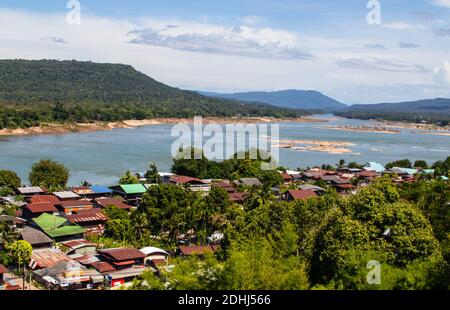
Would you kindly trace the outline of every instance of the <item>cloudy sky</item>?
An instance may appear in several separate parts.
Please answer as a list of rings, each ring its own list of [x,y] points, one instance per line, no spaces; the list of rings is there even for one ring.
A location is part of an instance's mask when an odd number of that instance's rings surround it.
[[[368,24],[367,19],[369,0],[229,0],[225,1],[207,0],[81,0],[80,21],[78,25],[74,1],[58,0],[37,1],[33,0],[0,0],[0,58],[49,59],[75,59],[129,64],[152,77],[167,84],[186,89],[227,92],[256,90],[307,89],[319,90],[345,103],[377,103],[440,97],[450,97],[450,0],[381,0],[381,24]]]

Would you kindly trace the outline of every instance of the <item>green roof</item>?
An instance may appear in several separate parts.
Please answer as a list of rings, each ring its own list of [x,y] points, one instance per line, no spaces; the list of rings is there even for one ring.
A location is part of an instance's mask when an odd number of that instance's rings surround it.
[[[44,213],[38,217],[33,219],[34,222],[49,236],[53,238],[58,237],[70,235],[81,234],[86,231],[79,225],[70,223],[68,220],[62,217]]]
[[[146,192],[148,190],[141,184],[129,184],[125,185],[120,185],[121,189],[127,194],[142,194]]]

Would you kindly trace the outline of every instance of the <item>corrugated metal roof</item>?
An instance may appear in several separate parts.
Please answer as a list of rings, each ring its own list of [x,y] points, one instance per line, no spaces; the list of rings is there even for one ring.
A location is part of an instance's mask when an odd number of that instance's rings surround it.
[[[289,190],[288,192],[293,199],[298,200],[305,200],[310,198],[317,197],[317,195],[314,191],[310,190]]]
[[[113,198],[99,198],[95,200],[101,207],[105,208],[109,206],[113,205],[120,209],[124,209],[128,210],[132,208],[131,206],[117,199]]]
[[[49,203],[30,203],[29,205],[28,203],[26,207],[30,212],[35,213],[54,212],[58,211],[57,210],[54,205],[55,204]]]
[[[16,189],[18,190],[17,191],[22,194],[29,194],[40,193],[44,193],[44,190],[40,187],[20,187]]]
[[[91,186],[90,188],[94,193],[99,194],[108,194],[112,193],[112,190],[107,187],[101,186]]]
[[[53,240],[46,235],[46,234],[41,231],[36,229],[29,226],[25,226],[23,230],[21,231],[21,235],[22,239],[28,242],[33,246],[33,245],[44,244],[50,244],[50,246],[53,242]]]
[[[139,249],[131,248],[115,248],[113,249],[106,249],[98,250],[98,253],[105,257],[109,258],[115,261],[124,261],[145,258],[145,254],[138,250]]]
[[[147,190],[142,184],[123,184],[119,186],[122,189],[125,194],[142,194],[148,191]]]
[[[79,198],[81,197],[75,193],[71,191],[63,191],[61,192],[53,192],[53,194],[57,197],[61,199]]]
[[[34,222],[48,235],[53,238],[58,237],[72,235],[82,234],[86,231],[83,228],[76,224],[71,223],[65,218],[59,216],[51,215],[46,213],[42,213],[39,217],[33,219]]]
[[[29,201],[31,202],[29,203],[50,203],[55,204],[59,202],[60,201],[57,196],[51,195],[38,195],[36,196],[32,196]]]
[[[48,248],[44,249],[34,249],[32,252],[31,258],[29,266],[33,269],[42,268],[46,268],[54,265],[61,261],[70,261],[71,259],[60,250],[53,248]]]

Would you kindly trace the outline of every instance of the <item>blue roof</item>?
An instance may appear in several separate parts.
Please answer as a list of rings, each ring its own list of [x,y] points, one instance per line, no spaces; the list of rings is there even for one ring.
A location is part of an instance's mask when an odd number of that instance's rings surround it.
[[[370,162],[365,165],[365,169],[368,170],[377,172],[377,173],[385,171],[385,169],[383,165],[375,162]]]
[[[393,169],[397,169],[403,172],[404,173],[411,175],[413,175],[417,173],[417,169],[407,168],[398,167],[394,167]]]
[[[112,193],[112,190],[107,187],[101,186],[91,186],[90,188],[94,193],[99,194],[108,194]]]

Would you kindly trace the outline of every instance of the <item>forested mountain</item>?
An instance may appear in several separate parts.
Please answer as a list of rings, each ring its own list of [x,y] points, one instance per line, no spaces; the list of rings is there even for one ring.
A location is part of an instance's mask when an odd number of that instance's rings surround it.
[[[182,90],[168,86],[155,80],[127,65],[117,64],[102,64],[90,62],[46,60],[0,60],[0,128],[11,128],[37,126],[44,122],[73,122],[114,121],[128,119],[139,119],[159,117],[190,117],[195,115],[210,116],[266,116],[285,117],[307,115],[305,111],[274,107],[262,104],[247,104],[203,96],[195,92]]]
[[[399,121],[407,121],[418,122],[425,121],[447,125],[450,120],[450,99],[438,98],[436,99],[431,99],[407,102],[393,103],[370,104],[366,105],[354,105],[350,107],[345,111],[339,112],[338,115],[352,118],[369,119],[379,119]]]
[[[211,97],[232,99],[250,102],[258,102],[270,104],[275,106],[293,108],[299,109],[318,110],[329,112],[339,111],[347,108],[346,105],[317,91],[307,90],[281,90],[283,91],[265,92],[245,92],[228,94],[209,92],[201,92],[199,93]]]

